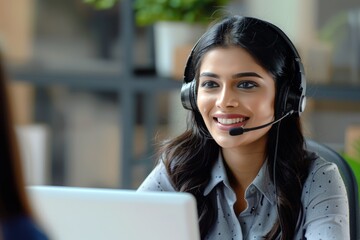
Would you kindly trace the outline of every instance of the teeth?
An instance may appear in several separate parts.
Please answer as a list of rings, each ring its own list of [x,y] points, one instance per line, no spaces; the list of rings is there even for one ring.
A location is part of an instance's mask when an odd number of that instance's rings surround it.
[[[219,123],[226,125],[228,125],[242,122],[246,119],[244,118],[230,118],[232,119],[224,118],[219,118],[217,119]]]

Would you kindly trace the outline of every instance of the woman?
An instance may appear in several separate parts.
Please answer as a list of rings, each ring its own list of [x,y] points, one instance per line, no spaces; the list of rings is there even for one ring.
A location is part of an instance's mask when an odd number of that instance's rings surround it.
[[[34,222],[33,216],[29,202],[27,198],[23,176],[21,163],[13,125],[11,118],[11,111],[10,111],[6,87],[5,72],[2,59],[0,54],[0,113],[1,117],[0,124],[0,132],[1,136],[0,143],[1,146],[0,151],[0,240],[46,240],[47,238]]]
[[[193,193],[197,201],[201,239],[349,239],[348,207],[345,187],[337,167],[312,153],[307,153],[299,117],[305,106],[305,80],[299,55],[291,42],[283,32],[274,25],[258,19],[236,16],[232,16],[224,19],[215,24],[199,39],[188,60],[182,92],[182,101],[185,108],[190,109],[191,118],[186,131],[176,138],[165,142],[160,151],[160,162],[139,188],[139,191],[177,191]]]

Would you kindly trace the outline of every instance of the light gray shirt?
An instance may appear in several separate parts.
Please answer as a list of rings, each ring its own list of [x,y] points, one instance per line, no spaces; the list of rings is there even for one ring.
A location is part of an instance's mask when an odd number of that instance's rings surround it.
[[[267,164],[264,164],[256,177],[246,190],[245,197],[248,207],[238,215],[234,213],[233,206],[236,201],[236,196],[230,185],[226,172],[221,153],[212,170],[211,179],[204,191],[204,195],[208,195],[213,190],[217,193],[212,195],[216,200],[218,208],[217,219],[205,238],[211,240],[219,240],[242,239],[247,240],[262,239],[266,235],[276,222],[277,216],[277,212],[275,200],[275,189],[269,175]],[[349,210],[346,189],[340,174],[336,165],[328,162],[321,158],[317,158],[311,167],[309,176],[305,181],[301,199],[304,213],[298,230],[294,239],[322,240],[339,239],[350,239],[349,234]],[[138,191],[175,191],[170,182],[164,165],[161,161],[144,181],[138,189]]]

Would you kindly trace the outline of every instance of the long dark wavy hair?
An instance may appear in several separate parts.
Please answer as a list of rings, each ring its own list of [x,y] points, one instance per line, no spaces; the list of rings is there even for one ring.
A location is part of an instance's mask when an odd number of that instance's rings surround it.
[[[275,117],[279,119],[284,113],[285,108],[282,98],[285,86],[294,78],[295,66],[294,60],[295,56],[289,45],[269,23],[258,19],[238,16],[231,16],[222,19],[211,26],[201,38],[194,49],[190,64],[194,70],[193,75],[198,79],[200,64],[205,53],[216,47],[238,46],[248,51],[261,66],[268,70],[275,80],[276,89],[275,106]],[[308,174],[310,162],[310,158],[305,150],[304,139],[301,128],[300,120],[298,115],[294,114],[282,120],[280,124],[273,125],[268,134],[268,140],[266,148],[267,153],[269,174],[276,183],[277,203],[279,217],[277,222],[270,231],[265,235],[263,239],[275,239],[281,232],[281,239],[292,239],[297,229],[297,221],[302,212],[301,196],[304,181]],[[179,136],[163,143],[159,152],[164,162],[173,185],[177,191],[188,192],[195,196],[197,203],[201,236],[204,238],[216,220],[217,207],[211,195],[204,196],[203,192],[210,180],[212,167],[218,156],[220,147],[211,137],[199,112],[195,109],[190,111],[187,130]],[[278,174],[274,175],[274,166]]]

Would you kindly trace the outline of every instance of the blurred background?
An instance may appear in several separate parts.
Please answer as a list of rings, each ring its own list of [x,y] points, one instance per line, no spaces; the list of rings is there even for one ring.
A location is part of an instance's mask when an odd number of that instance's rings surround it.
[[[0,48],[6,57],[9,76],[9,87],[15,111],[15,118],[28,184],[39,184],[112,188],[136,188],[151,170],[157,160],[156,145],[159,141],[176,135],[184,129],[187,112],[181,108],[180,90],[185,61],[192,46],[208,25],[219,14],[225,12],[257,17],[273,22],[285,31],[298,48],[304,64],[308,83],[308,106],[302,117],[306,137],[329,145],[353,163],[360,163],[360,4],[358,0],[295,0],[289,1],[271,0],[217,0],[211,1],[191,0],[24,0],[0,1]],[[353,164],[355,171],[360,172],[359,165]]]

